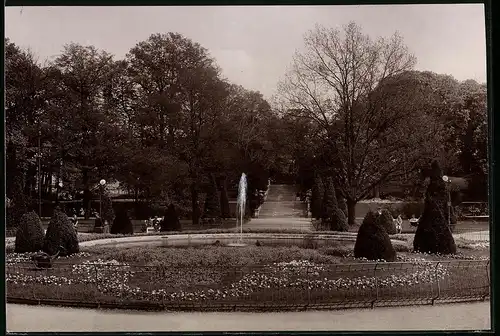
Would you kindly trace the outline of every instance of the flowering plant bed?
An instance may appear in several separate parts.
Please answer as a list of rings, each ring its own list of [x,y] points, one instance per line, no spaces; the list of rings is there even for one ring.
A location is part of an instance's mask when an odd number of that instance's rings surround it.
[[[398,301],[402,303],[426,302],[438,297],[465,296],[479,298],[487,296],[489,292],[489,261],[447,259],[440,262],[429,261],[429,255],[405,254],[398,263],[372,262],[355,259],[349,255],[343,258],[324,254],[320,251],[295,248],[264,248],[246,247],[242,249],[234,249],[210,247],[195,249],[161,249],[134,248],[104,252],[104,248],[90,250],[65,259],[58,259],[51,270],[36,270],[27,260],[27,255],[8,255],[6,270],[7,296],[11,298],[41,300],[46,299],[122,305],[146,305],[150,303],[172,308],[190,305],[205,307],[247,305],[257,307],[287,306],[343,305],[366,302]]]

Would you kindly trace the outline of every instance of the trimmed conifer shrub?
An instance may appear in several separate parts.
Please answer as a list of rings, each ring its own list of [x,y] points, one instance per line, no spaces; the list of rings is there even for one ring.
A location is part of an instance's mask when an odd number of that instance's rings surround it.
[[[433,202],[429,202],[426,206],[424,213],[420,219],[414,239],[414,250],[422,253],[441,254],[456,254],[456,245],[452,233],[450,229],[445,221],[445,217],[442,212],[437,203]]]
[[[324,194],[324,189],[323,184],[320,178],[316,176],[311,192],[311,204],[310,206],[312,217],[316,219],[321,219],[323,205],[322,205]]]
[[[113,234],[133,234],[134,232],[133,224],[132,223],[125,208],[120,208],[117,212],[110,229],[110,233]]]
[[[336,190],[336,194],[338,203],[338,207],[344,214],[347,219],[348,212],[347,207],[347,203],[345,198],[341,196],[341,195],[337,188]]]
[[[348,227],[347,220],[345,215],[338,207],[338,205],[334,187],[333,182],[331,178],[327,178],[324,185],[325,185],[324,194],[322,205],[323,206],[322,213],[322,226],[327,228],[332,231],[347,231]]]
[[[55,209],[47,230],[43,243],[43,251],[51,255],[55,254],[63,247],[60,252],[60,256],[70,255],[79,252],[79,245],[76,230],[65,213],[57,209]]]
[[[31,211],[31,212],[24,214],[21,218],[16,232],[15,249],[14,251],[17,253],[36,252],[41,250],[43,246],[44,233],[41,220],[35,212]]]
[[[398,233],[397,232],[396,227],[392,213],[387,209],[382,209],[379,218],[380,223],[386,230],[389,235]]]
[[[443,175],[438,163],[433,161],[430,171],[430,181],[426,193],[424,205],[424,210],[419,222],[414,239],[414,250],[419,252],[437,254],[456,254],[456,245],[452,234],[451,229],[448,225],[447,214],[447,194],[445,182],[441,179]]]
[[[164,215],[164,219],[161,221],[160,226],[160,231],[181,231],[181,226],[178,214],[174,205],[170,204],[167,208]]]
[[[387,232],[380,222],[380,216],[370,210],[366,215],[358,231],[354,249],[354,256],[357,258],[365,258],[369,260],[378,260],[382,259],[388,261],[395,261],[397,255]]]

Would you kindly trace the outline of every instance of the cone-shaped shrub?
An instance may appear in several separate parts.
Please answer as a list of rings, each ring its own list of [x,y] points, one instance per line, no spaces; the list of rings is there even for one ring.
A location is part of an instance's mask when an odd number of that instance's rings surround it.
[[[354,249],[354,256],[357,258],[365,258],[371,260],[377,260],[382,259],[388,261],[396,261],[396,252],[392,244],[388,234],[384,227],[382,225],[378,214],[369,211],[366,215],[359,229]]]
[[[340,192],[337,190],[336,189],[336,193],[338,204],[339,209],[343,212],[346,218],[347,218],[348,212],[347,207],[347,203],[345,198],[341,196]]]
[[[58,209],[55,209],[46,233],[43,244],[43,251],[51,255],[56,254],[62,245],[63,248],[59,256],[70,255],[79,252],[79,245],[76,231],[66,214]]]
[[[231,217],[229,201],[227,191],[226,182],[224,179],[221,192],[220,202],[221,216],[221,217],[225,219]]]
[[[347,220],[345,214],[339,209],[335,192],[332,179],[328,178],[326,181],[325,185],[323,201],[322,221],[323,227],[326,227],[333,231],[347,231],[348,227]]]
[[[424,205],[424,210],[419,222],[414,239],[414,250],[420,252],[446,254],[456,254],[456,245],[450,228],[447,221],[447,194],[445,182],[442,179],[443,174],[437,162],[433,161],[430,172],[430,181],[426,193]]]
[[[397,233],[396,226],[394,222],[394,219],[391,212],[387,209],[382,209],[379,218],[380,223],[386,230],[388,234],[395,234]]]
[[[219,195],[215,181],[212,177],[210,185],[207,192],[204,208],[203,219],[206,220],[216,221],[220,220],[221,211],[220,206],[220,200]]]
[[[164,219],[161,221],[160,226],[160,230],[163,231],[180,231],[181,227],[178,215],[175,206],[171,203],[166,210],[164,215]]]
[[[129,217],[126,209],[122,208],[120,208],[117,212],[116,216],[113,221],[110,231],[111,234],[133,234],[134,232],[133,225]]]
[[[318,177],[316,178],[315,178],[313,186],[311,192],[311,205],[310,205],[312,217],[316,219],[321,219],[322,209],[322,203],[324,195],[324,191],[323,184],[320,178]]]
[[[39,251],[43,248],[44,233],[41,220],[36,213],[32,211],[23,215],[20,220],[16,233],[15,248],[15,253],[35,252]]]
[[[420,219],[415,235],[413,244],[415,251],[424,253],[441,254],[456,254],[456,245],[452,234],[445,220],[445,217],[436,202],[426,202],[424,213]]]

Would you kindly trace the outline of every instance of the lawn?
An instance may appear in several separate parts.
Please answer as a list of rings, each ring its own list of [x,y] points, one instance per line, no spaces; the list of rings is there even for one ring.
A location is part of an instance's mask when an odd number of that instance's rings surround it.
[[[352,257],[352,243],[339,244],[317,249],[307,249],[295,247],[248,246],[241,248],[211,246],[184,248],[138,247],[123,248],[97,247],[84,247],[78,255],[57,260],[53,268],[48,270],[36,270],[26,261],[27,255],[7,254],[7,292],[9,297],[24,298],[75,300],[86,302],[117,303],[161,303],[171,306],[186,304],[206,305],[223,304],[273,305],[286,304],[326,304],[372,300],[377,296],[379,300],[422,301],[435,297],[438,289],[442,296],[482,295],[487,292],[489,282],[484,261],[458,261],[453,259],[486,259],[490,249],[483,247],[459,247],[460,254],[454,258],[433,256],[404,252],[398,253],[398,263],[379,263],[376,270],[373,264]]]

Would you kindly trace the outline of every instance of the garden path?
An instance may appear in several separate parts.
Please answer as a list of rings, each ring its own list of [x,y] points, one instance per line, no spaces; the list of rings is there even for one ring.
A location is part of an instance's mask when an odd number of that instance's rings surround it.
[[[490,301],[474,303],[440,304],[432,306],[386,307],[378,307],[374,309],[356,309],[325,311],[290,312],[276,313],[248,313],[244,312],[224,313],[141,312],[133,311],[67,308],[10,304],[6,304],[6,330],[12,332],[74,332],[159,331],[277,331],[282,330],[305,331],[369,331],[464,330],[491,330]]]
[[[267,230],[272,229],[284,230],[288,229],[293,230],[308,231],[312,231],[312,224],[310,219],[305,217],[307,209],[305,203],[297,200],[296,189],[294,185],[276,185],[272,184],[269,188],[268,196],[264,203],[261,207],[258,218],[253,219],[244,225],[244,228],[255,229],[263,229]]]

